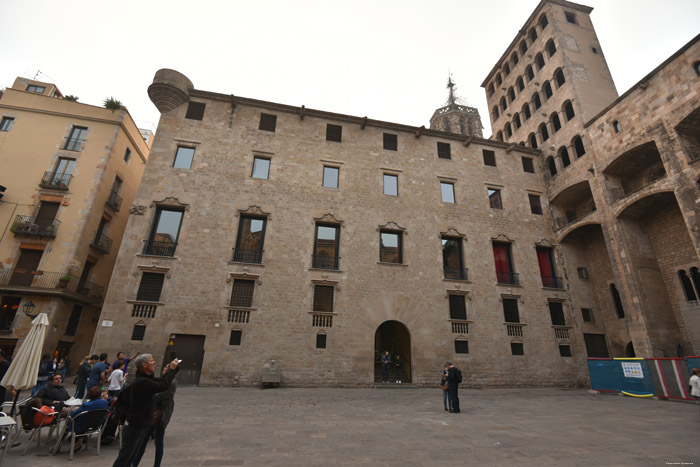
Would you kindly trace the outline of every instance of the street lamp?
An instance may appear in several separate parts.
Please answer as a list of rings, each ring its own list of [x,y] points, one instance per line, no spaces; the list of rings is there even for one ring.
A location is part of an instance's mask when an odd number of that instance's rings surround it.
[[[35,319],[38,314],[32,314],[33,309],[34,311],[35,305],[33,302],[29,301],[23,305],[23,311],[25,315],[31,319]]]

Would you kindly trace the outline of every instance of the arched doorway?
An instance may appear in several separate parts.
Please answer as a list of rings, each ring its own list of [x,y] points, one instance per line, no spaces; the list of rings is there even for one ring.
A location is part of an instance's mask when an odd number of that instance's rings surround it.
[[[411,382],[411,350],[410,335],[407,327],[399,321],[386,321],[377,328],[375,335],[374,356],[374,382],[382,382],[382,370],[380,360],[381,355],[388,351],[392,359],[392,365],[390,371],[390,381],[396,380],[396,369],[393,363],[396,359],[396,355],[399,355],[402,362],[402,382],[406,383]]]

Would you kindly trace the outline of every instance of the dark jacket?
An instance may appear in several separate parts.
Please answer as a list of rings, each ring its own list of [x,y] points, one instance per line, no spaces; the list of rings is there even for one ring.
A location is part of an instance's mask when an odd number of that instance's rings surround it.
[[[158,423],[162,428],[166,428],[174,410],[174,397],[177,387],[177,381],[173,380],[168,388],[163,392],[156,394],[154,400],[156,409],[163,411],[161,417]]]
[[[179,367],[174,370],[170,369],[163,377],[156,378],[152,375],[148,375],[137,370],[135,381],[129,387],[128,398],[129,396],[129,406],[126,416],[126,420],[130,425],[135,426],[145,427],[149,426],[152,420],[153,406],[154,400],[153,396],[157,393],[165,391],[169,387],[179,368]]]
[[[453,366],[449,369],[447,379],[448,389],[451,388],[457,389],[459,382],[458,384],[457,377],[457,368]]]
[[[87,381],[91,371],[91,366],[89,361],[85,361],[79,368],[77,375],[78,380]]]
[[[51,406],[54,405],[53,401],[58,401],[63,402],[69,399],[71,397],[63,386],[53,386],[50,382],[40,390],[34,396],[41,399],[43,405]]]
[[[447,376],[444,370],[441,374],[441,380],[440,384],[441,388],[443,385],[444,387],[447,382]]]

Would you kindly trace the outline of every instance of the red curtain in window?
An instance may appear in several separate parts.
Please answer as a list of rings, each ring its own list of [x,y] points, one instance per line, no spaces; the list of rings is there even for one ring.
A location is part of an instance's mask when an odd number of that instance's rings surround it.
[[[540,271],[542,278],[552,278],[554,275],[551,266],[550,251],[545,249],[537,249],[537,254]]]
[[[499,282],[503,282],[503,280],[509,278],[510,274],[508,257],[507,246],[505,245],[493,244],[493,249],[496,271]]]

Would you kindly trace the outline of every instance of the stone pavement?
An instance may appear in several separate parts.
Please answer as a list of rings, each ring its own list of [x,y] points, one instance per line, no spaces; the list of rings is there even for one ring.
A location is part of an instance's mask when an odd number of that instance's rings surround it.
[[[659,466],[687,464],[700,465],[700,412],[698,406],[690,403],[629,398],[613,395],[595,395],[581,389],[489,389],[460,391],[462,414],[449,414],[443,410],[441,389],[382,388],[378,389],[331,389],[283,388],[275,389],[182,387],[177,390],[175,414],[166,432],[164,466],[247,466],[270,465],[319,466],[341,465],[394,466]],[[21,456],[21,447],[15,448],[3,459],[3,465],[13,467],[73,465],[110,466],[116,456],[117,445],[104,446],[98,458],[92,441],[89,451],[77,452],[71,465],[65,448],[58,456],[49,456],[44,448],[31,447],[27,455]],[[150,444],[141,466],[151,466],[154,450]]]

